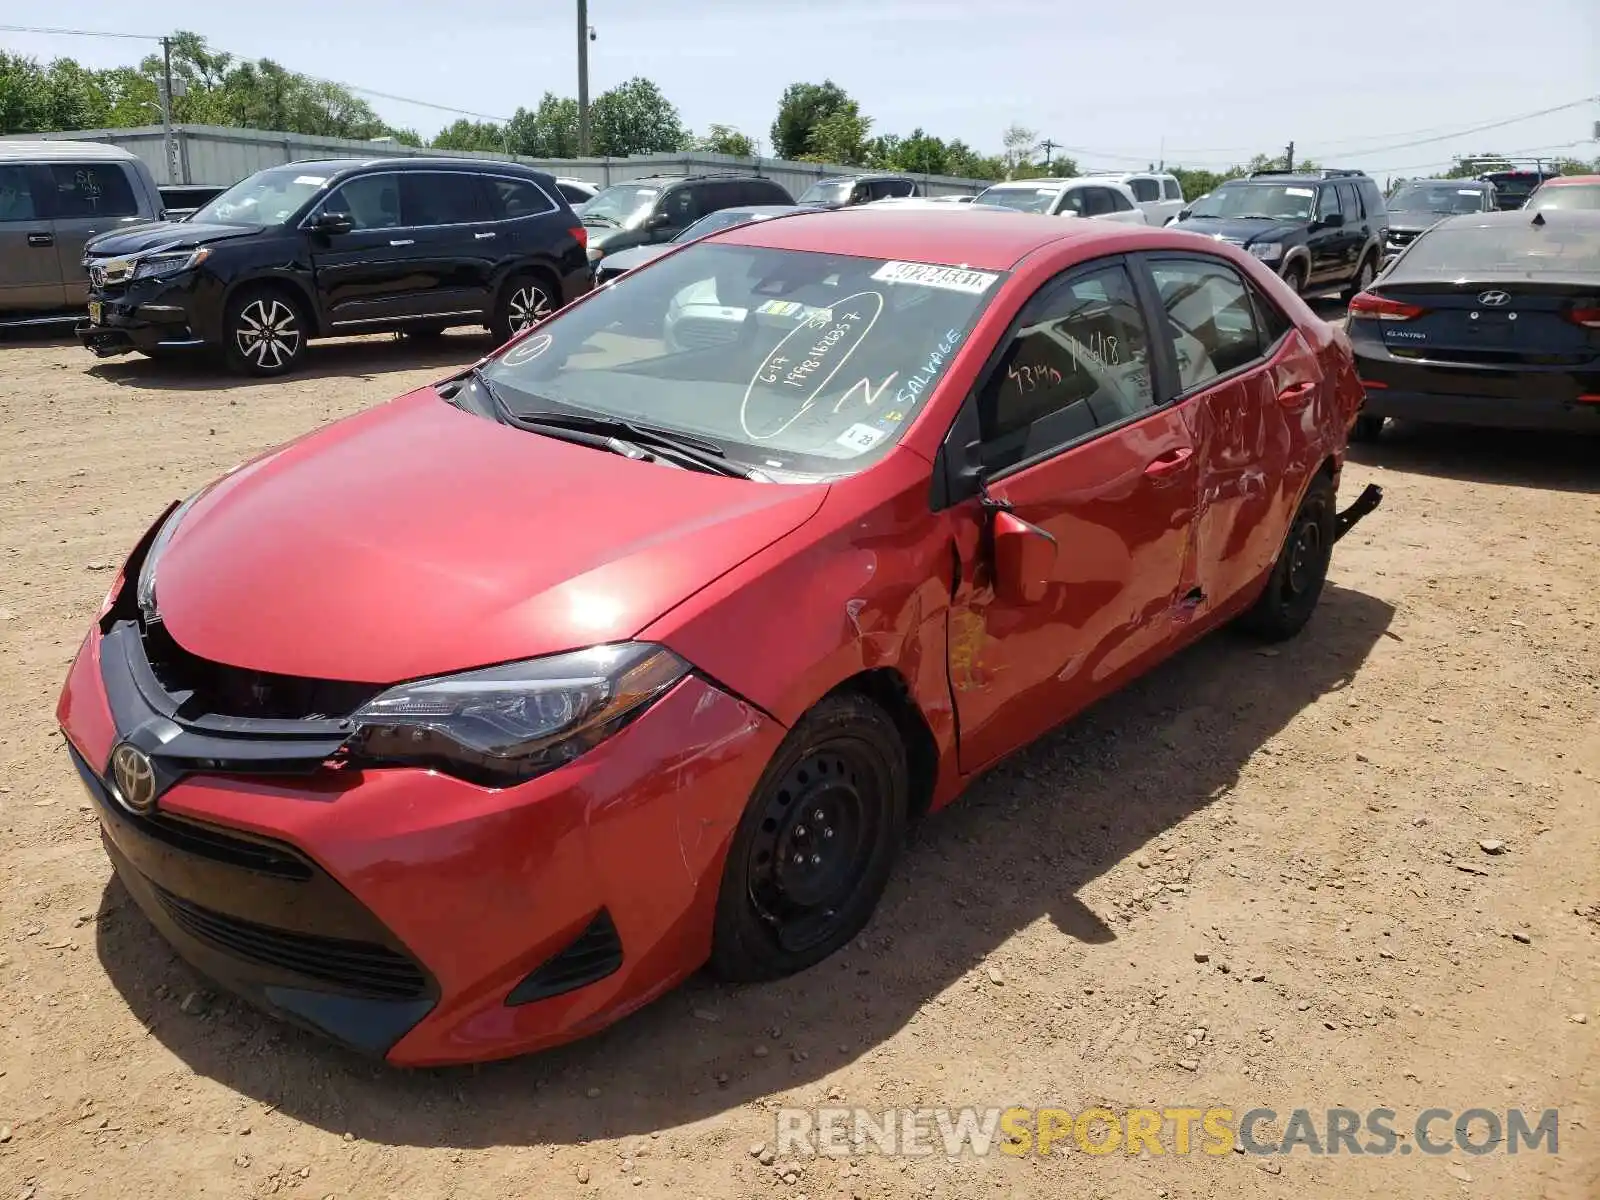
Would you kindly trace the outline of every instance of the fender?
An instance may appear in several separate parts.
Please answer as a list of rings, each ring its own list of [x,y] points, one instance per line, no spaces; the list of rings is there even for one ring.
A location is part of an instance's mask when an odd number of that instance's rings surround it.
[[[221,302],[205,308],[205,319],[210,328],[200,332],[206,340],[218,343],[225,341],[226,332],[223,328],[225,314],[233,296],[240,288],[265,282],[292,292],[300,302],[312,325],[311,336],[321,336],[325,329],[325,319],[316,297],[293,263],[280,266],[253,270],[229,282],[222,295]]]

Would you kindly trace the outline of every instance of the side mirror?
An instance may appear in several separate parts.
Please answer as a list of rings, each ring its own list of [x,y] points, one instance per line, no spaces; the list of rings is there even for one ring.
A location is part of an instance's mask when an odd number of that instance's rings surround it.
[[[350,232],[353,227],[353,221],[348,213],[323,210],[314,218],[310,228],[317,232],[330,235],[342,235]]]
[[[1184,221],[1189,219],[1191,215],[1191,208],[1182,208],[1176,216],[1175,220],[1180,221]]]
[[[1344,216],[1340,213],[1334,213],[1321,218],[1317,223],[1320,228],[1331,229],[1338,229],[1343,227],[1344,223]]]
[[[668,227],[671,218],[664,212],[654,212],[643,222],[643,229],[647,231],[655,231]]]
[[[995,511],[992,528],[992,550],[994,570],[994,588],[998,598],[1010,603],[1036,603],[1044,598],[1051,580],[1057,552],[1057,542],[1048,532],[1022,520],[1008,510]]]

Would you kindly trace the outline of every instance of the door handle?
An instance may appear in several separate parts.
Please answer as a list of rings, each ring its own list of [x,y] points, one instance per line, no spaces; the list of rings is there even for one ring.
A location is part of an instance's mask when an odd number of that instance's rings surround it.
[[[496,237],[496,233],[492,231],[488,231],[486,232],[479,232],[474,234],[475,240],[484,240],[493,239]]]
[[[414,245],[414,239],[393,239],[388,243],[392,247],[402,247]]]
[[[1145,467],[1144,472],[1146,476],[1159,478],[1169,474],[1185,464],[1193,454],[1193,447],[1180,447],[1160,455]]]
[[[31,247],[47,248],[54,245],[54,239],[52,234],[35,232],[27,234],[27,244]]]
[[[1278,396],[1279,402],[1286,405],[1298,404],[1307,399],[1317,386],[1314,381],[1301,381],[1287,386],[1279,391]]]

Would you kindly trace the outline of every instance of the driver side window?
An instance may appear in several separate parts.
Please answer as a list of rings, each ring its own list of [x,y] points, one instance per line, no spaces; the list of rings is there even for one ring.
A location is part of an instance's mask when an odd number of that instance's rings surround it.
[[[994,471],[1082,439],[1149,409],[1155,404],[1148,366],[1148,334],[1132,280],[1121,262],[1048,285],[1028,303],[1002,359],[978,397],[983,464]]]
[[[401,226],[400,191],[398,177],[392,174],[380,174],[354,178],[343,184],[329,196],[322,206],[322,212],[348,214],[354,231],[396,228]]]

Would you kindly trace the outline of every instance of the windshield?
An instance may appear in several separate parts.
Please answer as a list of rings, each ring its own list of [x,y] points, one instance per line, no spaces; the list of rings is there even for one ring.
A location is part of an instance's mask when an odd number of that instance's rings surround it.
[[[1275,183],[1231,182],[1223,185],[1195,202],[1190,211],[1192,218],[1259,218],[1279,220],[1310,220],[1316,196],[1314,187],[1304,185]]]
[[[1530,201],[1528,206],[1536,211],[1551,210],[1600,210],[1600,182],[1595,183],[1575,184],[1541,188]]]
[[[551,317],[486,367],[486,374],[516,412],[569,411],[625,419],[713,441],[733,460],[768,472],[813,477],[855,473],[886,452],[930,395],[1003,278],[1004,274],[867,258],[701,242],[676,253]]]
[[[742,210],[720,210],[701,218],[690,225],[671,241],[681,243],[694,241],[711,233],[756,219],[756,215]]]
[[[314,164],[301,164],[263,170],[245,179],[200,208],[188,219],[195,224],[219,224],[262,227],[285,223],[328,184],[330,173]]]
[[[1003,187],[992,187],[979,194],[974,202],[1001,206],[1018,211],[1036,213],[1048,213],[1060,191],[1059,187],[1029,187],[1007,186]]]
[[[1522,222],[1489,226],[1451,223],[1435,227],[1415,241],[1394,269],[1393,279],[1444,274],[1452,278],[1489,272],[1499,274],[1579,273],[1600,275],[1600,227],[1590,224],[1578,228],[1552,221],[1542,226]]]
[[[1409,212],[1446,215],[1475,213],[1486,210],[1486,190],[1479,188],[1471,188],[1448,183],[1407,184],[1398,189],[1386,203],[1389,212]]]
[[[644,214],[653,204],[660,193],[659,187],[629,183],[623,183],[606,188],[584,203],[580,214],[584,223],[624,225]]]
[[[854,180],[840,180],[839,181],[819,182],[814,184],[806,190],[798,200],[798,204],[828,204],[843,203],[849,199]]]
[[[1487,180],[1494,184],[1502,200],[1523,200],[1543,181],[1543,177],[1534,173],[1512,172],[1488,175]]]

